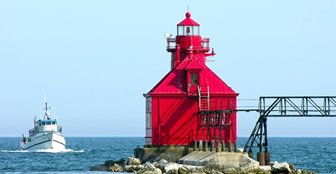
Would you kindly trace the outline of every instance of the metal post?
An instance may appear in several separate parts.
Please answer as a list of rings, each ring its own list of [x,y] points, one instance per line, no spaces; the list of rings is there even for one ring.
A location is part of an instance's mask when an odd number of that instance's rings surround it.
[[[194,151],[196,151],[197,147],[197,140],[194,140],[193,152]]]
[[[265,164],[265,153],[264,152],[260,152],[258,153],[257,154],[257,161],[259,161],[259,165],[264,166]]]
[[[226,141],[222,140],[222,151],[225,152],[226,151],[225,146],[225,142]]]
[[[232,148],[231,145],[232,147],[231,140],[229,140],[228,142],[228,146],[229,150],[228,148],[229,152],[232,152]]]
[[[213,145],[213,140],[210,140],[210,151],[213,152],[214,148],[213,150],[214,143]]]
[[[265,165],[269,165],[270,163],[270,153],[268,151],[268,143],[267,128],[267,117],[264,117],[264,130],[265,134],[264,138],[265,136],[264,145],[263,143],[265,150]]]
[[[234,145],[234,152],[237,152],[237,144],[235,140]]]
[[[263,152],[262,151],[263,145],[263,123],[264,117],[263,115],[262,119],[258,120],[260,121],[260,130],[259,135],[260,141],[259,144],[260,142],[259,147],[259,153]]]

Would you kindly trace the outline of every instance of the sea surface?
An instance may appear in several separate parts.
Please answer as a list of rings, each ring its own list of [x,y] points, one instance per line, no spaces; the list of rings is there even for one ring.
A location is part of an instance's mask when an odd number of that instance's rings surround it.
[[[125,159],[133,154],[133,149],[144,144],[144,138],[136,137],[70,137],[66,138],[67,144],[67,151],[56,153],[51,152],[39,151],[32,152],[19,150],[19,144],[20,138],[14,138],[2,137],[0,140],[0,173],[62,173],[66,174],[71,173],[106,173],[104,172],[93,172],[89,171],[90,167],[96,164],[102,164],[106,160],[114,160]],[[291,162],[298,168],[308,169],[320,173],[336,173],[336,138],[269,138],[269,150],[271,153],[271,161],[285,162]],[[238,146],[242,148],[248,138],[238,138]]]

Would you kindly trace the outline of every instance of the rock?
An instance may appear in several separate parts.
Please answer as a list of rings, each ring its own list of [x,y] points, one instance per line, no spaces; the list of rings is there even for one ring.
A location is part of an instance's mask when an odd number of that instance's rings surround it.
[[[106,160],[104,164],[95,165],[90,168],[90,171],[100,171],[123,172],[130,172],[140,174],[224,174],[222,173],[229,174],[280,174],[315,174],[314,172],[305,170],[295,169],[294,165],[286,162],[281,163],[274,161],[271,166],[259,166],[258,162],[241,153],[234,153],[221,152],[217,153],[209,153],[206,160],[200,162],[204,165],[193,165],[179,164],[167,161],[163,159],[159,161],[152,163],[148,162],[141,166],[141,161],[137,158],[129,157],[127,161],[123,160],[116,161],[110,160]]]
[[[142,171],[138,172],[138,174],[153,174],[155,172],[151,171]]]
[[[114,164],[118,164],[120,166],[124,166],[125,164],[125,160],[123,159],[121,159],[117,161],[111,160],[106,160],[104,164],[107,166],[113,166]]]
[[[302,170],[301,171],[302,173],[300,174],[316,174],[316,173],[312,171]]]
[[[266,172],[270,172],[272,170],[271,166],[259,166],[259,169],[262,171]]]
[[[258,170],[259,168],[259,162],[258,162],[251,158],[247,156],[243,155],[242,155],[240,159],[240,163],[239,166],[242,171],[249,171]]]
[[[124,169],[122,169],[126,172],[136,172],[143,169],[145,167],[141,165],[128,165],[124,166]]]
[[[116,172],[122,172],[123,171],[122,167],[115,163],[114,162],[113,166],[109,167],[109,171]]]
[[[184,166],[182,166],[178,168],[178,174],[186,174],[190,173],[189,169]]]
[[[225,168],[224,168],[223,172],[226,174],[234,174],[238,173],[236,169],[237,168],[231,167],[227,167]]]
[[[180,166],[180,165],[176,163],[171,163],[171,162],[167,164],[166,165],[164,168],[164,172],[168,174],[178,174],[178,170]]]
[[[124,167],[124,171],[127,172],[134,172],[135,171],[131,166],[127,165],[125,166]]]
[[[105,163],[106,166],[111,166],[116,162],[113,160],[106,160]]]
[[[288,163],[289,165],[290,170],[292,171],[296,171],[295,167],[292,163]]]
[[[164,168],[168,163],[169,162],[164,159],[162,159],[159,161],[154,163],[154,166],[157,168],[161,168],[159,169],[164,170]]]
[[[302,172],[299,168],[296,172],[298,173],[296,174],[302,174]]]
[[[205,171],[206,174],[224,174],[220,171],[215,169],[213,169]]]
[[[149,171],[155,171],[156,167],[151,163],[148,162],[144,164],[144,170]]]
[[[202,168],[191,167],[193,168],[189,167],[190,173],[195,174],[205,174],[205,173],[202,166]]]
[[[153,173],[154,174],[162,174],[162,173],[161,169],[157,168],[156,168]]]
[[[290,173],[292,172],[288,163],[286,162],[280,163],[276,161],[275,161],[272,166],[272,171],[276,172],[279,171],[288,171],[286,172]]]
[[[127,161],[127,165],[140,165],[141,163],[139,159],[134,157],[129,157]]]
[[[103,165],[97,164],[99,165],[95,165],[91,167],[90,166],[90,171],[108,171],[107,167],[105,166],[107,165]]]

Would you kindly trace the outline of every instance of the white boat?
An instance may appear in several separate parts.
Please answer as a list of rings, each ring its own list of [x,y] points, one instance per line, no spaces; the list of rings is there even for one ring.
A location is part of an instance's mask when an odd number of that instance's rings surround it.
[[[30,129],[29,132],[29,137],[25,137],[24,134],[20,143],[22,151],[23,150],[49,150],[60,151],[65,150],[65,140],[61,133],[62,133],[62,127],[57,124],[57,120],[55,119],[51,119],[49,116],[47,102],[45,104],[45,111],[43,119],[38,120],[34,119],[34,128]]]

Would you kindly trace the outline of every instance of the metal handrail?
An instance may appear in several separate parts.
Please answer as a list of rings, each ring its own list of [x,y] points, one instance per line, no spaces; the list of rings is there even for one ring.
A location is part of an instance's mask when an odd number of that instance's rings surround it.
[[[206,50],[210,49],[210,48],[209,44],[210,40],[209,38],[202,38],[201,42],[201,46],[199,47],[194,47],[193,49],[197,50],[201,49],[205,49]],[[176,38],[167,38],[167,50],[171,50],[176,48]]]

